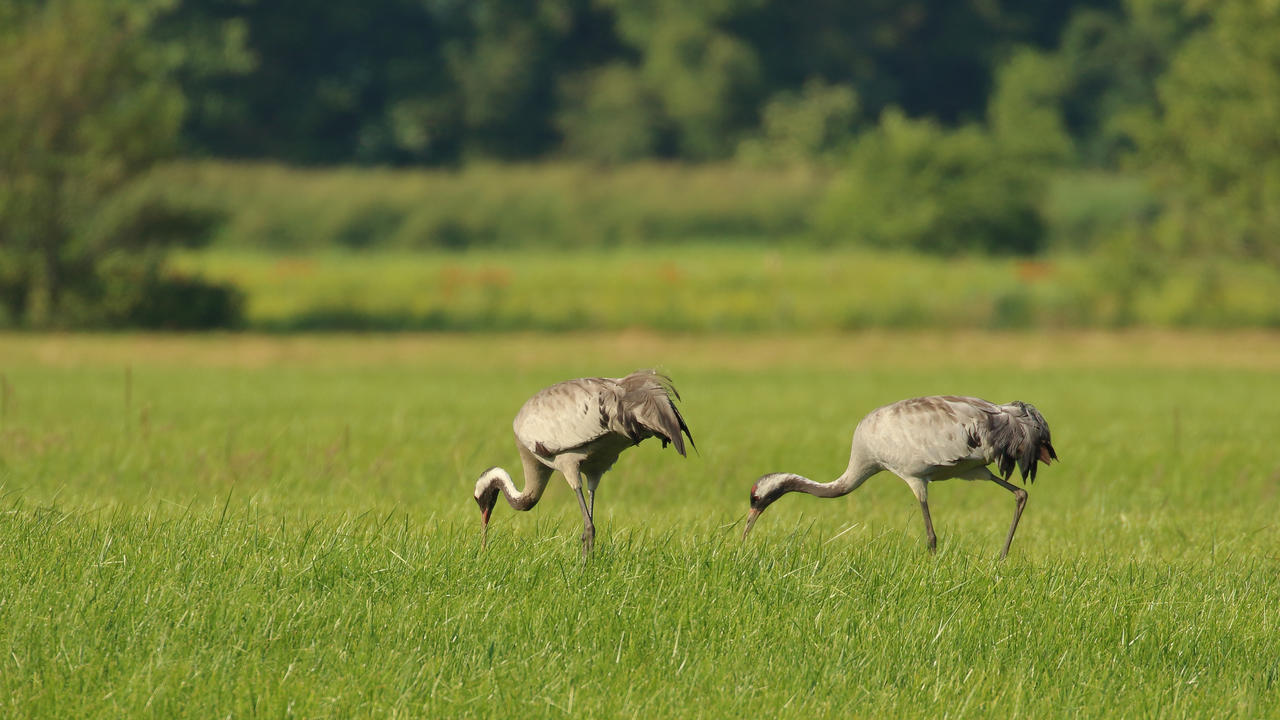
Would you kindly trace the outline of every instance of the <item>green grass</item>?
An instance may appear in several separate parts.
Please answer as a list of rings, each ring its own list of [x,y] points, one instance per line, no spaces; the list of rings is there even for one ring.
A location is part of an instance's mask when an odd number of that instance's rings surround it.
[[[815,168],[772,169],[726,164],[698,166],[641,162],[611,169],[582,164],[474,165],[461,170],[301,169],[261,163],[185,162],[158,169],[136,190],[144,195],[163,197],[176,205],[212,208],[226,216],[213,242],[222,247],[296,251],[339,248],[436,249],[530,246],[577,248],[730,237],[770,238],[807,231],[810,211],[825,191],[827,173]]]
[[[687,165],[645,162],[612,167],[560,162],[519,165],[473,165],[459,171],[351,168],[303,169],[265,163],[181,162],[156,169],[134,192],[166,199],[177,206],[213,209],[225,219],[210,241],[224,249],[268,249],[278,252],[322,251],[343,248],[394,250],[506,247],[577,249],[699,242],[773,242],[782,237],[812,236],[816,212],[826,196],[833,170],[819,166],[757,167],[739,163]],[[1111,241],[1135,219],[1152,213],[1158,200],[1139,178],[1108,173],[1066,171],[1054,174],[1042,203],[1050,248],[1057,251],[1087,251]],[[864,229],[858,221],[834,235],[840,242],[855,241]]]
[[[1033,261],[982,257],[950,258],[873,251],[695,244],[658,250],[633,248],[565,251],[497,250],[462,253],[352,252],[335,251],[293,255],[231,250],[188,251],[174,258],[177,270],[235,284],[246,291],[248,325],[265,330],[350,329],[419,330],[589,330],[643,328],[671,331],[797,331],[935,327],[956,328],[1081,327],[1140,325],[1160,327],[1235,327],[1280,326],[1280,275],[1268,267],[1238,263],[1168,263],[1155,268],[1159,281],[1137,279],[1108,259],[1065,256]]]
[[[1268,334],[953,333],[754,336],[661,336],[632,334],[422,336],[0,336],[0,715],[23,717],[561,717],[920,717],[1268,717],[1280,714],[1280,534],[1274,518],[1280,472],[1273,439],[1280,431],[1280,339]],[[748,543],[738,542],[748,486],[761,472],[786,469],[827,480],[842,471],[853,426],[866,410],[902,397],[938,391],[1033,401],[1048,417],[1063,462],[1041,471],[1008,561],[995,562],[1013,506],[1009,494],[992,485],[950,481],[930,489],[941,552],[927,556],[917,504],[901,481],[883,474],[846,499],[788,496],[764,513]],[[488,551],[478,552],[479,522],[470,491],[479,471],[497,462],[515,470],[510,418],[528,394],[557,379],[662,364],[676,379],[700,452],[685,460],[651,442],[628,452],[600,486],[597,553],[579,561],[577,504],[558,477],[533,513],[497,508]]]

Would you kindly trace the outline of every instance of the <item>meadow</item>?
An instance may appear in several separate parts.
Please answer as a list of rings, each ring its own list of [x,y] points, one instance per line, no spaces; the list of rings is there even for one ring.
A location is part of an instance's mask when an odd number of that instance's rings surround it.
[[[384,335],[0,335],[0,715],[11,717],[902,717],[1273,717],[1280,714],[1280,536],[1274,517],[1280,486],[1280,337],[1266,332],[814,332],[741,335],[640,332]],[[903,397],[946,392],[1031,401],[1048,417],[1062,462],[1041,470],[1008,560],[996,562],[1014,503],[994,484],[949,481],[930,488],[940,552],[927,555],[917,504],[900,480],[882,474],[845,499],[786,496],[763,515],[746,544],[739,540],[751,482],[765,471],[790,470],[826,481],[844,469],[851,430],[865,411]],[[699,449],[686,460],[650,441],[626,453],[599,488],[596,552],[581,561],[577,503],[558,477],[531,514],[498,507],[484,553],[471,489],[480,470],[497,463],[518,470],[509,421],[526,397],[553,381],[657,365],[674,377]]]
[[[267,331],[346,330],[557,331],[649,329],[670,332],[846,331],[872,328],[1185,327],[1280,327],[1280,276],[1267,266],[1233,261],[1147,260],[1137,269],[1125,258],[1064,253],[1034,259],[974,256],[955,258],[851,248],[822,248],[798,242],[734,243],[727,239],[679,245],[578,250],[563,253],[537,247],[466,252],[348,251],[333,249],[287,254],[219,247],[178,253],[173,264],[178,272],[233,284],[245,292],[247,327]]]

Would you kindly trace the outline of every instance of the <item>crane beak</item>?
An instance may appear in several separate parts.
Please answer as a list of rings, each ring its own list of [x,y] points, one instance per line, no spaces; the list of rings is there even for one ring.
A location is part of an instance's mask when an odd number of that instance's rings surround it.
[[[761,511],[753,508],[749,512],[742,536],[744,541],[754,525]]]
[[[492,505],[488,508],[482,508],[482,536],[481,549],[484,550],[487,545],[487,534],[489,525],[489,521]]]

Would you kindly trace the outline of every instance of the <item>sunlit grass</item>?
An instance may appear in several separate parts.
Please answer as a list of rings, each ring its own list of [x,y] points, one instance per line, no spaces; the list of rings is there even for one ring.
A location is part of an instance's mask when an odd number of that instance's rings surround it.
[[[907,334],[680,337],[628,333],[591,335],[285,337],[1,336],[0,368],[6,388],[0,435],[0,714],[26,717],[219,716],[816,717],[1272,716],[1280,711],[1280,532],[1274,522],[1280,467],[1270,440],[1280,429],[1280,339],[1268,334]],[[941,552],[927,556],[917,504],[901,482],[885,474],[838,501],[790,495],[763,514],[748,544],[738,541],[749,484],[764,471],[792,470],[826,480],[842,471],[853,426],[865,411],[902,396],[954,392],[1034,402],[1048,417],[1063,462],[1042,470],[1007,562],[995,562],[1013,508],[1009,494],[988,483],[943,482],[930,493]],[[470,489],[479,471],[495,463],[517,470],[509,421],[526,396],[554,380],[663,364],[679,386],[700,452],[685,460],[651,442],[627,452],[601,486],[597,551],[585,565],[579,559],[577,505],[559,478],[531,514],[497,508],[488,551],[478,552],[479,524]]]
[[[1110,268],[1107,259],[1067,256],[1029,260],[978,257],[948,258],[874,251],[703,245],[654,249],[578,250],[497,250],[462,253],[353,252],[331,251],[289,256],[231,249],[181,253],[174,261],[178,270],[236,284],[247,293],[247,324],[260,329],[597,330],[643,328],[667,331],[801,331],[882,328],[980,328],[1138,326],[1248,327],[1280,324],[1280,275],[1267,268],[1234,264],[1172,263],[1159,283],[1138,283]]]

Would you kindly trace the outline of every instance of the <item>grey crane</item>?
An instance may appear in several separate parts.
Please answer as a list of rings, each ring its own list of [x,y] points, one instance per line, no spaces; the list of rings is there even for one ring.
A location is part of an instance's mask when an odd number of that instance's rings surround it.
[[[513,429],[525,476],[524,490],[517,490],[508,472],[499,467],[490,467],[479,476],[473,494],[482,514],[482,547],[486,544],[489,518],[500,491],[514,510],[528,511],[538,503],[553,471],[559,470],[576,494],[583,517],[582,547],[584,556],[593,548],[595,529],[593,520],[596,491],[602,475],[612,467],[622,451],[650,437],[661,438],[664,449],[669,442],[682,457],[686,455],[682,433],[696,449],[689,429],[674,403],[680,397],[668,377],[651,370],[638,370],[622,378],[581,378],[562,382],[539,391],[525,403],[515,417]],[[583,478],[591,495],[589,503],[582,493]]]
[[[850,459],[846,471],[830,483],[820,483],[792,473],[772,473],[761,476],[751,488],[749,514],[743,534],[744,540],[761,512],[785,493],[802,492],[821,497],[839,497],[851,492],[876,473],[886,469],[904,480],[918,499],[923,515],[929,550],[936,551],[936,540],[927,500],[928,483],[953,478],[989,480],[1012,492],[1017,500],[1012,521],[1000,558],[1006,557],[1027,500],[1027,491],[1008,482],[1016,465],[1024,482],[1035,480],[1038,461],[1047,464],[1057,459],[1046,420],[1032,405],[1017,401],[999,405],[974,397],[932,396],[907,399],[873,410],[860,421],[853,434]],[[994,462],[1003,477],[995,475],[986,467]]]

